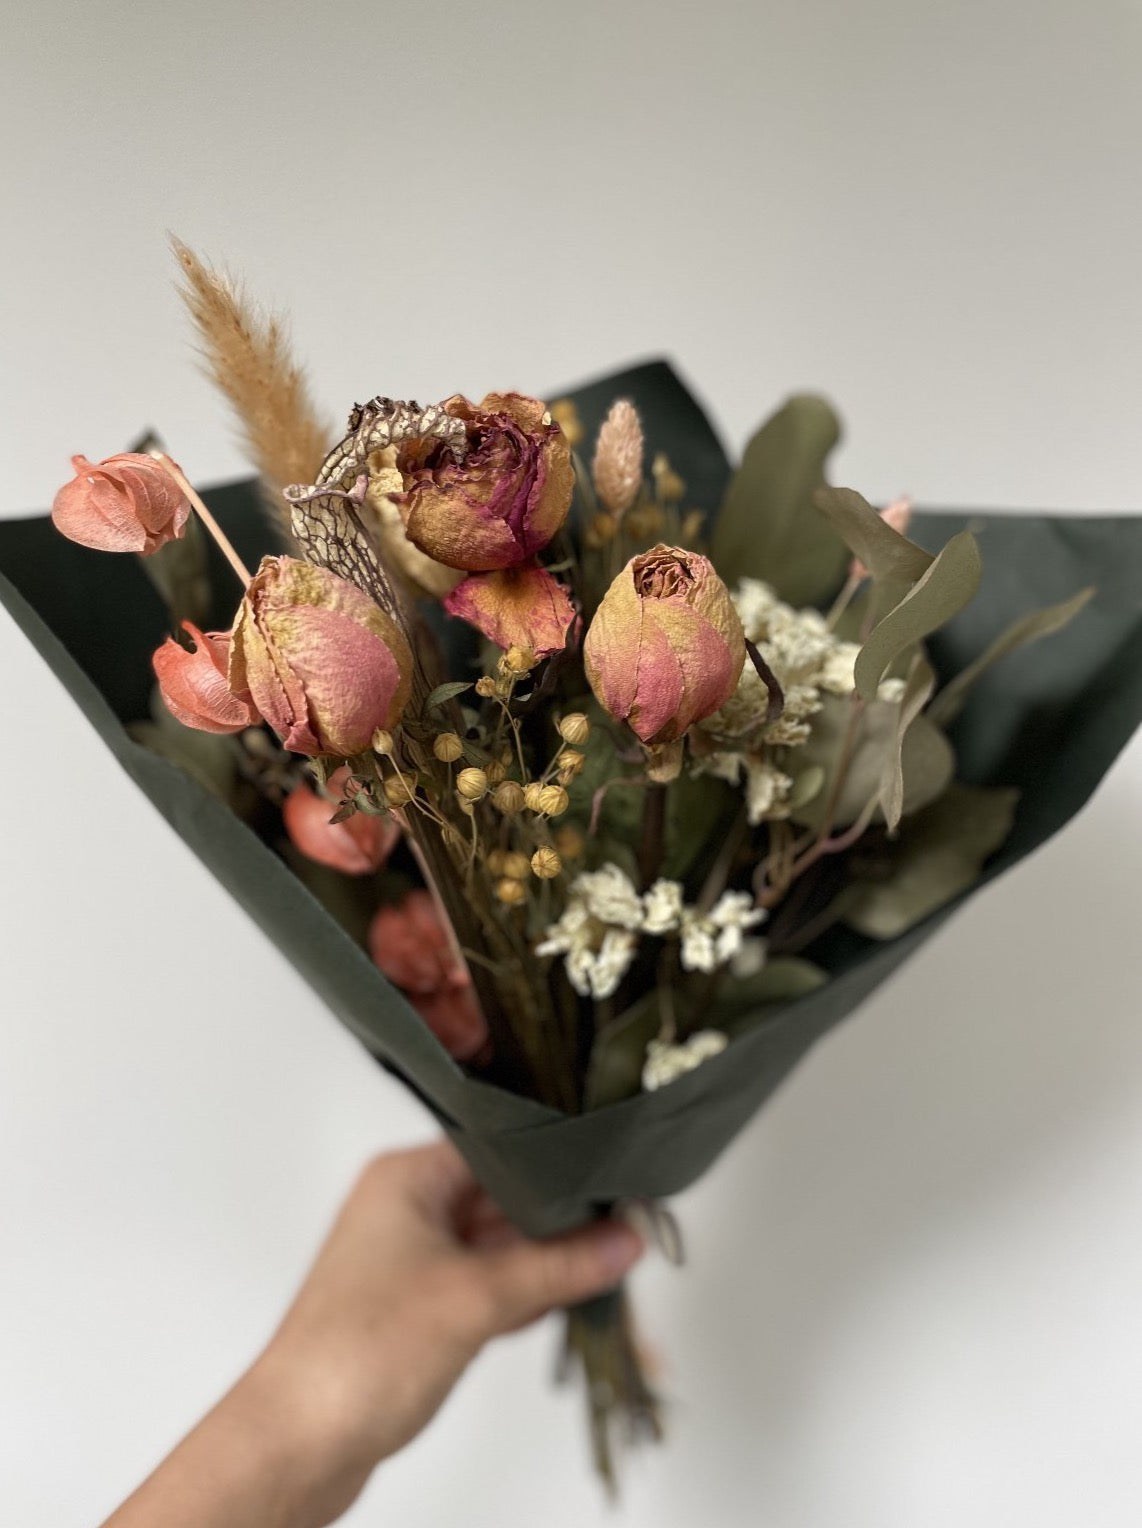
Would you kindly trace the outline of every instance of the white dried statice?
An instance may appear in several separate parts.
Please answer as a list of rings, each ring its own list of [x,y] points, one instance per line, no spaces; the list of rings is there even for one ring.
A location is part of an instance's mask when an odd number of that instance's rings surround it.
[[[644,907],[643,930],[654,935],[664,935],[679,929],[683,911],[683,888],[680,882],[663,879],[658,879],[642,899]]]
[[[568,979],[573,989],[581,995],[601,999],[612,996],[620,984],[633,959],[637,943],[637,933],[626,927],[611,927],[591,912],[586,896],[577,892],[578,883],[588,877],[580,876],[572,886],[567,905],[558,921],[547,928],[545,939],[536,948],[537,955],[564,955]]]
[[[604,923],[634,930],[640,929],[644,922],[644,908],[642,899],[627,875],[614,863],[607,863],[595,872],[584,872],[577,876],[571,887],[571,894],[582,901],[590,915]]]
[[[646,1092],[655,1091],[698,1067],[702,1062],[719,1054],[726,1049],[729,1040],[723,1032],[712,1030],[697,1031],[680,1045],[656,1039],[649,1042],[642,1074],[642,1086]]]
[[[684,969],[711,972],[734,957],[741,950],[745,930],[754,927],[766,917],[765,911],[754,907],[752,897],[747,893],[730,891],[725,893],[708,913],[702,913],[696,908],[684,908],[681,926],[681,963]]]

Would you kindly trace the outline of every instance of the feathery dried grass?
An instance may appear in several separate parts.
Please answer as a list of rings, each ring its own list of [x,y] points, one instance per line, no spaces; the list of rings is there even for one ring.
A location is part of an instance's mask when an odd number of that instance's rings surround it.
[[[638,413],[629,400],[619,399],[612,406],[599,430],[592,474],[598,497],[608,511],[616,517],[624,514],[636,500],[642,487],[643,453],[643,434]]]
[[[313,483],[332,441],[332,432],[315,410],[303,371],[291,355],[285,325],[277,315],[260,313],[235,283],[200,260],[184,243],[172,237],[172,247],[185,279],[178,289],[198,332],[205,369],[235,411],[250,461],[261,477],[267,509],[277,529],[290,542],[289,510],[280,493],[289,483]]]

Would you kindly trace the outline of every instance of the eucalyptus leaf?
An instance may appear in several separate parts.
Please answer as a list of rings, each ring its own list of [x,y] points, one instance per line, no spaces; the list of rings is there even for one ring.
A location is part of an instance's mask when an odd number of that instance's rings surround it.
[[[897,710],[897,720],[892,743],[886,762],[880,790],[880,806],[890,833],[894,833],[900,822],[904,807],[904,782],[903,749],[909,729],[918,718],[931,696],[935,685],[935,673],[922,654],[917,654],[906,682],[905,689]]]
[[[869,700],[875,697],[881,678],[895,659],[948,622],[971,601],[978,589],[982,571],[978,545],[970,531],[963,530],[950,540],[911,590],[875,627],[858,656],[854,668],[857,691]]]
[[[773,957],[753,976],[742,978],[727,977],[719,987],[715,1000],[702,1016],[703,1027],[723,1031],[733,1038],[762,1022],[775,1011],[815,990],[827,981],[827,973],[810,961],[794,956]]]
[[[847,769],[832,815],[833,828],[849,827],[881,789],[887,768],[892,767],[900,710],[899,703],[878,699],[864,704],[857,718]],[[816,794],[794,805],[790,817],[801,826],[820,828],[834,793],[837,771],[842,761],[855,703],[848,697],[826,693],[820,710],[812,719],[812,730],[808,740],[794,751],[799,766],[822,769],[824,778]],[[921,713],[906,730],[899,745],[903,786],[902,810],[908,814],[919,810],[945,790],[954,773],[955,755],[945,736]]]
[[[974,661],[953,678],[937,696],[927,714],[940,726],[947,726],[956,718],[972,685],[995,663],[1027,644],[1062,631],[1087,604],[1096,591],[1093,587],[1087,587],[1069,599],[1027,614],[1015,621]]]
[[[908,586],[918,581],[933,563],[933,556],[894,529],[880,515],[857,491],[848,488],[822,487],[813,496],[814,505],[832,526],[854,557],[864,564],[875,582],[885,581]]]
[[[472,681],[449,681],[436,686],[429,694],[424,702],[426,711],[440,707],[472,688]]]
[[[889,873],[882,879],[853,886],[845,908],[844,921],[869,938],[886,941],[902,934],[974,884],[988,858],[1004,843],[1012,828],[1019,792],[1013,789],[970,786],[955,781],[942,796],[906,824],[899,839],[889,848]]]
[[[825,461],[841,436],[840,421],[829,403],[814,395],[793,396],[761,426],[746,447],[741,466],[732,478],[714,527],[710,556],[721,574],[731,586],[747,576],[766,580],[783,599],[796,606],[819,603],[833,594],[843,577],[847,559],[846,549],[831,527],[813,509],[813,494],[824,482]]]
[[[635,1095],[641,1090],[641,1078],[648,1043],[663,1029],[659,991],[655,989],[645,995],[598,1033],[591,1051],[584,1089],[584,1110],[592,1110]]]

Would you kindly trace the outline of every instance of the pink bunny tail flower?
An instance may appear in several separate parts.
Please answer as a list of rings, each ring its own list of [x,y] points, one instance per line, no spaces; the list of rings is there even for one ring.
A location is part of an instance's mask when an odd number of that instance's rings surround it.
[[[303,782],[288,795],[282,809],[284,826],[295,847],[309,859],[345,874],[364,875],[374,872],[385,863],[401,836],[401,830],[393,818],[357,812],[340,822],[331,821],[337,809],[337,800],[350,773],[346,767],[329,776],[328,787],[331,795],[322,795]]]
[[[457,1060],[474,1060],[488,1049],[489,1031],[471,986],[469,974],[458,962],[429,891],[419,889],[411,891],[400,904],[383,906],[375,914],[368,933],[368,945],[375,964],[395,985],[400,986],[443,1047]]]
[[[660,544],[632,559],[614,581],[599,606],[583,641],[585,673],[598,701],[615,719],[626,722],[645,745],[655,746],[680,740],[694,723],[718,711],[737,688],[745,658],[744,631],[728,591],[707,559],[689,550]]]
[[[399,625],[357,587],[325,569],[285,556],[264,558],[243,599],[236,622],[230,652],[229,679],[234,691],[248,690],[259,711],[288,749],[309,756],[350,757],[367,749],[376,730],[397,724],[411,689],[413,656]]]
[[[56,494],[52,510],[52,522],[63,535],[80,544],[97,550],[152,554],[169,541],[182,537],[192,507],[177,482],[153,456],[137,453],[124,453],[93,464],[81,455],[71,457],[76,476]]]
[[[552,575],[533,562],[514,568],[470,575],[443,599],[446,612],[464,620],[505,651],[513,647],[531,650],[540,659],[564,649],[576,613],[566,588]]]
[[[227,678],[231,637],[229,633],[204,633],[187,620],[181,626],[194,643],[193,652],[169,637],[154,654],[152,662],[164,703],[172,715],[185,726],[216,734],[237,733],[261,720],[248,692],[232,690]]]

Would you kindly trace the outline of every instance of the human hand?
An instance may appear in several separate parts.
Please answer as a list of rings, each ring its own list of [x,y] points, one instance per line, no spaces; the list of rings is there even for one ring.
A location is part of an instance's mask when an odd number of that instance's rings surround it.
[[[473,1357],[489,1339],[525,1326],[549,1310],[576,1303],[614,1286],[643,1251],[639,1237],[622,1223],[604,1222],[564,1237],[533,1243],[516,1232],[479,1185],[454,1147],[443,1143],[377,1158],[363,1171],[288,1313],[263,1354],[232,1391],[105,1528],[272,1528],[316,1528],[331,1522],[351,1504],[378,1462],[408,1443],[429,1421]]]

